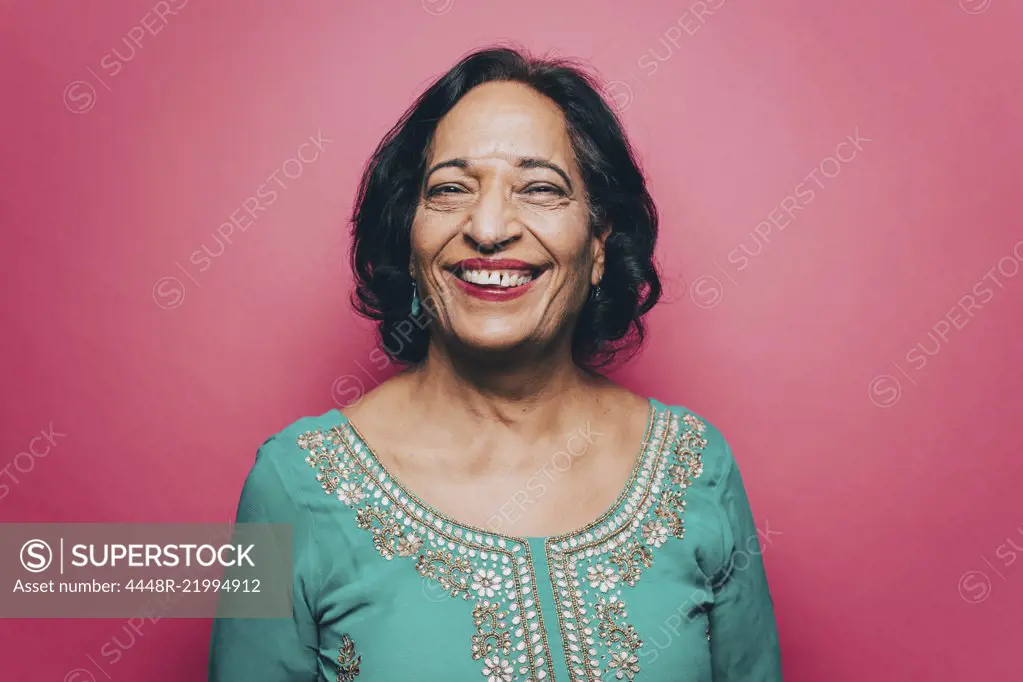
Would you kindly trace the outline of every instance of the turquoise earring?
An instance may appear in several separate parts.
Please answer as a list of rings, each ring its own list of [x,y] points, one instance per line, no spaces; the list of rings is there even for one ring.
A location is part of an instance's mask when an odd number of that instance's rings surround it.
[[[415,282],[413,282],[413,294],[411,304],[411,312],[413,316],[418,316],[421,311],[421,302],[418,296],[417,288]]]

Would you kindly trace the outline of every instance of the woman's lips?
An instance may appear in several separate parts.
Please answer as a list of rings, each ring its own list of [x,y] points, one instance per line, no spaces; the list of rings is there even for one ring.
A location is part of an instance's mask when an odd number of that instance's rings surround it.
[[[516,259],[501,259],[489,258],[487,259],[475,258],[470,259],[464,259],[455,264],[452,269],[456,271],[463,270],[475,270],[508,271],[515,270],[529,272],[539,271],[541,267]]]
[[[532,289],[538,280],[546,274],[546,269],[527,282],[514,286],[502,286],[498,284],[483,284],[466,281],[455,272],[449,273],[462,291],[475,298],[483,300],[497,302],[513,300],[522,296]],[[511,268],[501,267],[500,272],[513,272],[520,271],[518,268]],[[485,270],[497,271],[497,268],[490,267]],[[531,268],[520,272],[534,272]],[[474,268],[465,268],[469,271]]]

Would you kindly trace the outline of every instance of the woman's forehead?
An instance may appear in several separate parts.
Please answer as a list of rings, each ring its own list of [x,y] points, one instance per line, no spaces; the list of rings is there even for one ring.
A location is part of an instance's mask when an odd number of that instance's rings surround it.
[[[573,153],[563,114],[554,103],[527,86],[517,83],[502,82],[486,84],[475,88],[459,101],[438,124],[431,147],[431,164],[457,158],[472,162],[515,163],[522,158],[542,158],[564,167],[573,165]]]

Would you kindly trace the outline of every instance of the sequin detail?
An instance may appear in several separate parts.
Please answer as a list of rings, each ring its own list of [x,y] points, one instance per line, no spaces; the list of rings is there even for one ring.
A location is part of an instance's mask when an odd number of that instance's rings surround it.
[[[337,660],[337,682],[353,682],[360,673],[361,660],[361,656],[357,654],[355,646],[353,641],[349,635],[343,634],[341,638],[341,643]]]
[[[318,429],[304,433],[297,439],[324,490],[355,511],[356,526],[370,533],[375,550],[386,560],[405,559],[443,595],[471,602],[470,612],[475,629],[468,650],[488,682],[546,682],[554,679],[547,636],[535,591],[536,583],[528,541],[457,523],[435,512],[392,479],[355,429],[347,422],[327,432]],[[701,475],[706,425],[694,415],[664,410],[653,412],[641,455],[619,500],[605,515],[581,530],[546,540],[545,547],[570,682],[633,681],[640,672],[639,653],[644,641],[628,621],[627,594],[654,562],[658,548],[684,537],[685,494],[693,480]]]
[[[476,629],[469,645],[470,656],[481,663],[481,674],[490,682],[545,682],[554,678],[549,669],[549,649],[542,617],[535,599],[535,579],[528,544],[478,529],[454,525],[436,516],[394,483],[351,426],[346,424],[326,432],[319,430],[303,433],[298,440],[299,447],[309,452],[306,461],[313,469],[325,492],[355,510],[356,525],[371,534],[373,546],[385,560],[414,557],[414,569],[449,596],[473,603],[470,614]]]
[[[685,493],[692,481],[703,473],[701,451],[706,445],[704,423],[690,413],[680,417],[666,410],[657,417],[644,458],[626,500],[616,512],[578,533],[549,539],[546,545],[556,602],[571,682],[600,682],[606,680],[633,680],[639,672],[639,651],[644,642],[629,622],[625,598],[628,588],[636,585],[644,570],[652,566],[656,550],[672,539],[681,539],[684,535]]]

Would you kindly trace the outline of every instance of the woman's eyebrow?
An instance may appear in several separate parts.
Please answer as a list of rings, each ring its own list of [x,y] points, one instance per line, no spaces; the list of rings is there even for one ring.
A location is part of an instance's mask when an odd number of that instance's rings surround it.
[[[420,191],[425,192],[429,179],[434,172],[440,169],[448,167],[458,168],[464,170],[470,166],[469,162],[461,158],[455,158],[440,162],[432,166],[427,170],[422,179]]]
[[[429,178],[434,172],[442,168],[449,167],[453,167],[461,169],[467,169],[470,165],[467,160],[460,158],[454,158],[436,164],[429,168],[425,174],[425,178]]]
[[[568,175],[561,167],[554,163],[538,157],[523,157],[518,160],[517,166],[524,169],[537,168],[546,168],[551,170],[558,174],[567,185],[571,192],[573,189],[573,185]],[[442,168],[449,167],[458,168],[464,170],[468,169],[472,165],[468,160],[461,158],[454,158],[437,163],[430,167],[425,174],[425,178],[429,178],[434,172]]]
[[[568,175],[561,167],[554,163],[538,157],[524,157],[516,164],[521,168],[529,169],[532,168],[546,168],[555,172],[562,178],[571,192],[574,188]]]

